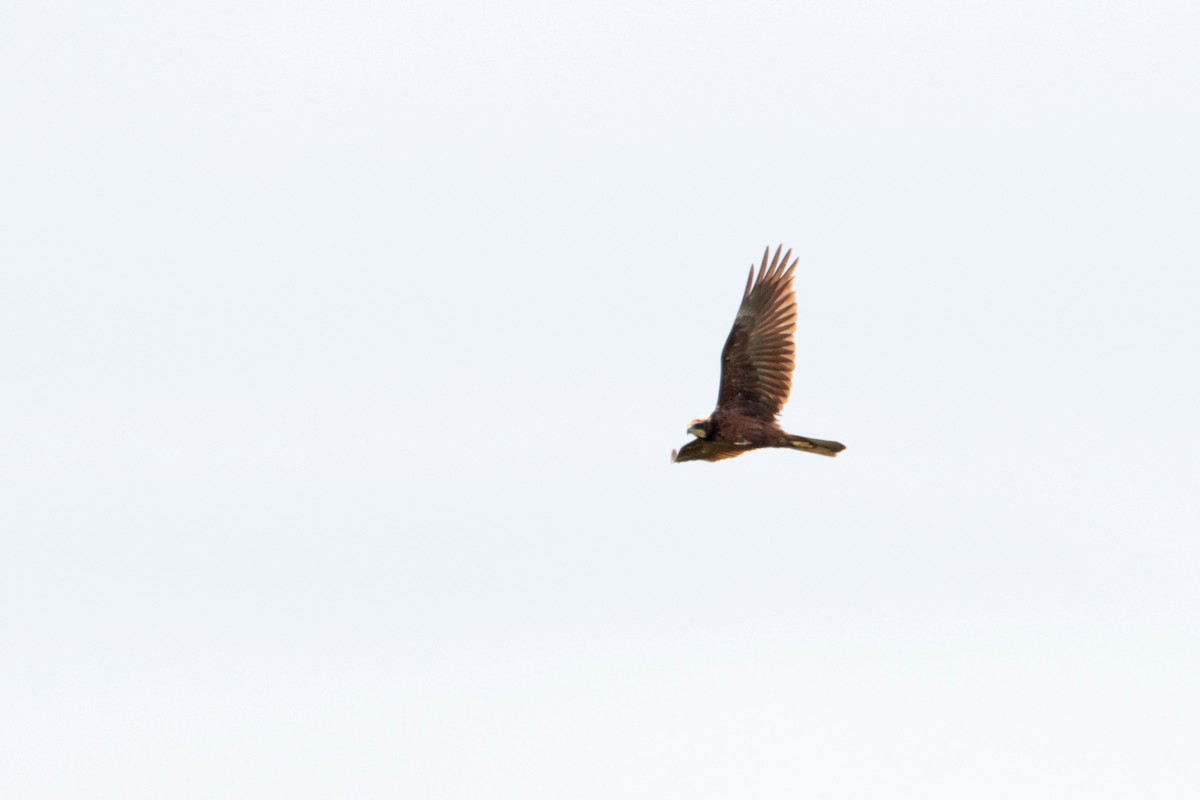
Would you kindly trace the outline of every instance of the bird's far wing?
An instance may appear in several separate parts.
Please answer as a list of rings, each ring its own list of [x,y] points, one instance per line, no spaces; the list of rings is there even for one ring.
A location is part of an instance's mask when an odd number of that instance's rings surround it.
[[[795,294],[792,284],[793,272],[798,259],[790,261],[791,249],[780,258],[781,245],[768,266],[769,248],[765,251],[757,276],[752,265],[742,302],[723,350],[718,409],[734,410],[770,422],[779,414],[789,395],[794,365],[794,331],[797,317]]]
[[[744,447],[740,447],[721,444],[713,442],[707,442],[702,448],[705,460],[712,461],[717,461],[742,455],[749,451]]]
[[[716,461],[739,456],[749,450],[745,447],[703,439],[693,439],[687,443],[678,451],[672,451],[672,462],[680,462],[694,460]]]

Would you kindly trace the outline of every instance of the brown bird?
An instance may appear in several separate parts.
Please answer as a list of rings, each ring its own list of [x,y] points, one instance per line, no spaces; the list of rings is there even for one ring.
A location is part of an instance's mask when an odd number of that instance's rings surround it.
[[[791,249],[780,258],[781,245],[768,266],[769,246],[756,276],[752,265],[740,307],[722,353],[721,379],[717,407],[709,417],[691,422],[687,432],[697,437],[672,454],[672,461],[706,460],[715,461],[734,457],[751,450],[767,447],[782,447],[833,457],[846,448],[841,443],[789,434],[782,430],[776,420],[789,395],[794,367],[794,334],[797,307],[792,281],[797,259],[790,262]]]

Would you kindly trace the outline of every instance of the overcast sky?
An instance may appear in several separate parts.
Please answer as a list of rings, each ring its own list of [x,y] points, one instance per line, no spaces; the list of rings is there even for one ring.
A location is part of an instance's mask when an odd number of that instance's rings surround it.
[[[16,798],[894,798],[1200,797],[1200,12],[1194,2],[483,3],[471,2],[73,2],[10,4],[0,28],[0,713],[0,795]],[[720,354],[751,263],[780,242],[798,255],[797,372],[783,427],[848,445],[837,460],[771,450],[716,464],[668,461],[716,399]]]

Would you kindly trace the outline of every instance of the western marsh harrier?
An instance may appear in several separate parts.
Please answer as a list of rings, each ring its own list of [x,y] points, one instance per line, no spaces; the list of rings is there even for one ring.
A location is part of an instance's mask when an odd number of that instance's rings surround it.
[[[721,379],[717,407],[709,417],[691,422],[687,432],[697,437],[672,454],[672,461],[706,460],[715,461],[734,457],[751,450],[767,447],[787,448],[833,457],[846,448],[841,443],[789,434],[782,430],[776,420],[789,395],[794,367],[794,336],[797,308],[792,281],[797,259],[790,262],[791,249],[780,258],[781,245],[768,266],[769,248],[765,251],[757,276],[752,265],[740,307],[722,353]]]

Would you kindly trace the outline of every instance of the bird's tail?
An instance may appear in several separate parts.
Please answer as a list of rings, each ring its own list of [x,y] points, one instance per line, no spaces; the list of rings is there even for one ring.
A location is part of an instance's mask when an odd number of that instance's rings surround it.
[[[789,439],[791,446],[798,450],[809,452],[825,456],[833,457],[846,448],[843,444],[833,441],[816,439],[802,436],[789,434]]]

